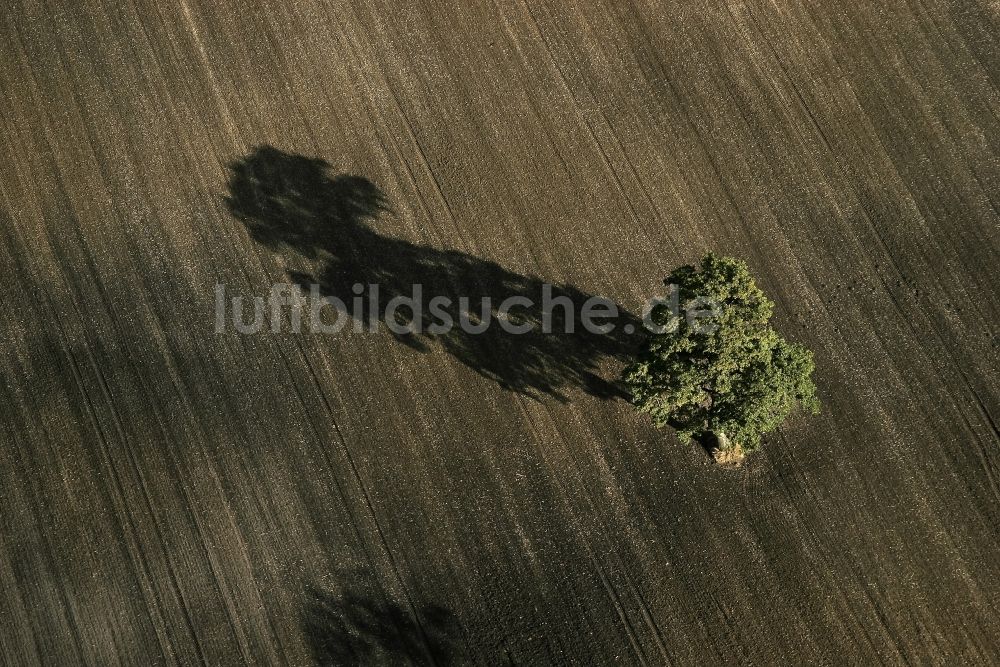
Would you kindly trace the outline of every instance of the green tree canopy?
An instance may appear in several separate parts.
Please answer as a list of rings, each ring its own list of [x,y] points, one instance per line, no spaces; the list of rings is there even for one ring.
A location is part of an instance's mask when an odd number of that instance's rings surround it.
[[[664,304],[654,307],[649,317],[661,330],[651,335],[636,362],[625,370],[624,378],[637,408],[650,414],[658,426],[671,425],[684,442],[709,435],[717,438],[721,449],[738,448],[748,452],[759,446],[762,435],[777,428],[797,406],[816,414],[820,409],[811,377],[814,367],[812,353],[803,346],[785,341],[770,325],[774,305],[756,285],[744,261],[708,254],[697,268],[688,264],[669,274],[664,283],[676,286],[681,317]],[[711,304],[714,311],[710,317],[693,318],[683,316],[706,307],[698,304]]]

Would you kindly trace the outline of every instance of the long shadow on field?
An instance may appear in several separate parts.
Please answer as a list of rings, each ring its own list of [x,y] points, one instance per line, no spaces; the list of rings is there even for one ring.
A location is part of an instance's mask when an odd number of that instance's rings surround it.
[[[634,315],[619,311],[618,319],[595,319],[596,324],[614,323],[609,333],[586,332],[580,318],[583,305],[594,296],[567,285],[548,286],[537,278],[515,274],[494,263],[457,251],[441,250],[382,235],[368,224],[389,207],[379,187],[363,177],[346,175],[329,176],[327,162],[262,146],[230,166],[227,205],[256,241],[274,250],[290,249],[320,263],[315,275],[290,273],[291,279],[304,288],[317,283],[322,296],[342,300],[334,307],[361,322],[382,322],[399,341],[422,351],[434,340],[463,363],[507,388],[529,395],[549,394],[564,399],[560,389],[573,385],[599,397],[623,396],[621,387],[600,377],[596,372],[602,359],[623,359],[635,342],[640,323]],[[414,294],[414,285],[420,285],[422,295],[387,315],[386,308]],[[504,300],[519,297],[510,303],[509,318],[500,317]],[[365,286],[362,298],[356,298],[355,285]],[[503,324],[527,333],[512,333],[499,325]],[[364,305],[360,312],[353,307],[358,300]],[[378,296],[369,288],[378,284]]]
[[[317,665],[369,665],[373,664],[451,665],[460,657],[458,622],[451,612],[439,606],[425,606],[411,614],[396,603],[379,601],[350,590],[338,595],[311,586],[306,592],[307,596],[303,621],[303,629],[308,646]]]

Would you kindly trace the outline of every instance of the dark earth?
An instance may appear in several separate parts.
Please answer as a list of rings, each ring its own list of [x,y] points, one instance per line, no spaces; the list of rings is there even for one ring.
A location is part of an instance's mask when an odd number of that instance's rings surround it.
[[[1000,331],[1000,167],[1000,6],[993,0],[638,2],[632,0],[371,2],[9,0],[0,12],[0,659],[3,665],[320,664],[991,664],[1000,656]],[[244,297],[266,295],[274,283],[317,283],[330,292],[373,277],[399,290],[416,277],[450,293],[525,294],[548,282],[573,297],[607,296],[633,321],[670,271],[711,251],[742,258],[775,304],[775,329],[814,351],[822,414],[791,419],[738,469],[725,469],[630,407],[616,381],[635,341],[621,335],[511,339],[343,332],[338,335],[214,332],[215,284]],[[276,166],[259,192],[239,176],[262,152]]]

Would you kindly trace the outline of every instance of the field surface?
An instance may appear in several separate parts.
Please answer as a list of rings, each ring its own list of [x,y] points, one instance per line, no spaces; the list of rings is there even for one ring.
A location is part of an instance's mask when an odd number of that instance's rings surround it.
[[[1000,6],[993,0],[889,0],[885,2],[557,0],[374,2],[5,0],[0,22],[0,663],[7,665],[312,664],[990,664],[1000,653],[1000,391],[998,387],[1000,256]],[[243,297],[266,296],[273,283],[317,282],[328,288],[375,280],[397,291],[414,279],[458,293],[523,293],[547,282],[574,296],[604,295],[636,315],[670,270],[711,250],[744,258],[776,305],[775,328],[815,351],[822,414],[791,420],[738,470],[725,470],[632,410],[613,385],[631,341],[614,338],[395,337],[390,333],[215,333],[215,285]]]

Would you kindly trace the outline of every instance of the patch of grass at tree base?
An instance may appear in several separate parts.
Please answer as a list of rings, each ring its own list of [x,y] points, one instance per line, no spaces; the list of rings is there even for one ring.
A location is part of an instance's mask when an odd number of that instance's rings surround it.
[[[715,462],[722,467],[736,468],[741,466],[747,454],[739,443],[731,443],[727,448],[715,448],[710,452]]]

